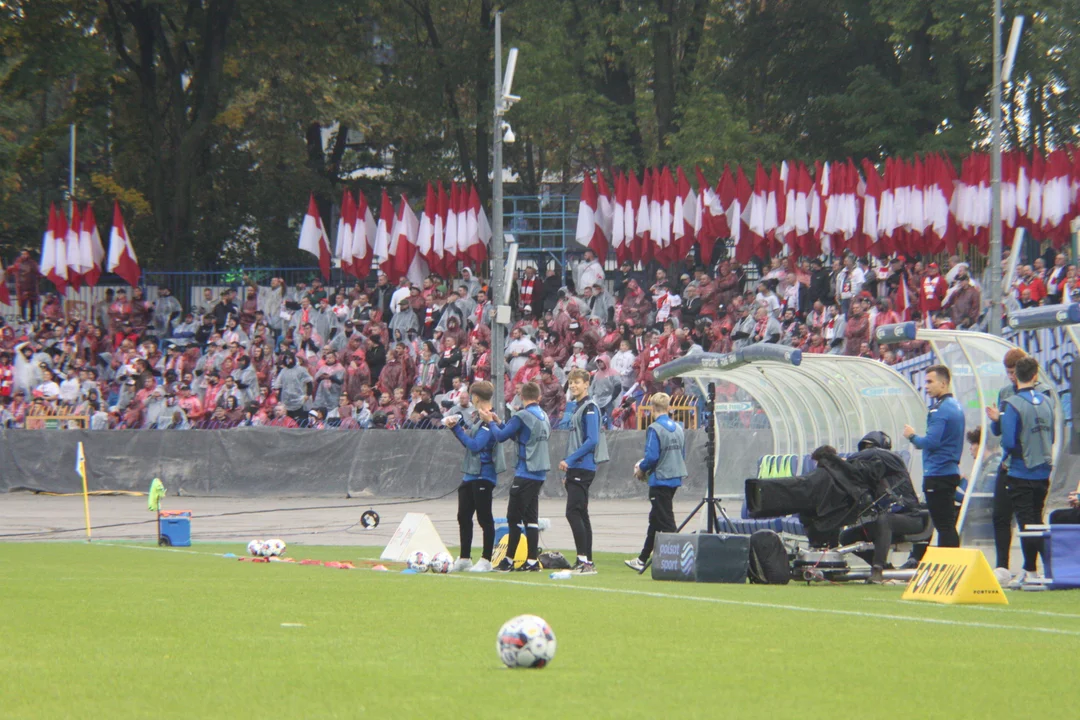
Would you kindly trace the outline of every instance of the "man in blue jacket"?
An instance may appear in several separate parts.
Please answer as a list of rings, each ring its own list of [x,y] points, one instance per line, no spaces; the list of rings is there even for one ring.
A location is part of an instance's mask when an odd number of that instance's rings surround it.
[[[494,545],[495,528],[492,510],[492,498],[499,472],[505,470],[505,463],[502,452],[487,424],[483,422],[461,425],[462,415],[450,415],[442,420],[466,450],[463,466],[463,481],[458,490],[458,509],[457,518],[459,526],[460,556],[453,566],[453,571],[490,572],[493,568],[491,562]],[[474,408],[491,410],[494,387],[490,382],[478,381],[471,385],[470,394]],[[474,515],[482,530],[483,547],[481,560],[475,564],[471,560]]]
[[[1054,413],[1051,401],[1037,389],[1038,362],[1030,356],[1022,359],[1016,364],[1016,393],[1005,400],[1005,409],[1000,414],[1001,445],[1003,454],[1008,460],[1006,488],[1021,533],[1029,525],[1041,524],[1052,469],[1054,433]],[[1042,538],[1020,537],[1024,563],[1023,570],[1010,582],[1010,587],[1021,587],[1027,576],[1037,574],[1037,555],[1044,550]]]
[[[669,417],[670,396],[664,393],[656,393],[651,396],[650,403],[654,421],[647,430],[646,436],[645,457],[636,464],[635,474],[642,480],[647,475],[650,505],[649,524],[644,546],[638,557],[625,561],[626,565],[639,573],[643,572],[653,550],[656,533],[661,532],[677,532],[673,508],[673,497],[687,474],[685,462],[685,438],[683,426]]]
[[[529,382],[521,386],[520,393],[524,407],[512,416],[505,426],[501,425],[490,409],[478,408],[477,412],[482,420],[488,423],[494,438],[500,443],[514,438],[518,445],[518,459],[513,482],[510,489],[507,513],[508,533],[507,555],[495,569],[501,572],[513,571],[513,558],[521,538],[520,524],[524,524],[527,544],[527,561],[517,570],[537,572],[541,569],[538,560],[538,545],[539,541],[538,510],[539,493],[550,468],[549,441],[551,426],[547,415],[539,406],[541,392],[537,383]]]
[[[934,401],[928,412],[926,434],[920,437],[910,425],[904,425],[903,434],[917,448],[923,451],[923,490],[930,515],[937,531],[938,547],[959,547],[960,543],[956,528],[955,493],[961,482],[959,464],[963,450],[965,430],[965,420],[962,408],[950,392],[951,374],[948,368],[942,365],[934,365],[926,370],[926,391]]]
[[[559,465],[559,469],[566,473],[563,483],[567,493],[566,517],[571,527],[576,547],[577,559],[574,568],[579,574],[597,574],[592,559],[592,530],[588,511],[589,489],[596,473],[597,464],[608,461],[606,439],[600,431],[601,410],[599,406],[589,395],[590,377],[588,372],[576,367],[568,375],[568,386],[576,408],[570,420],[570,432],[568,442],[568,455]]]

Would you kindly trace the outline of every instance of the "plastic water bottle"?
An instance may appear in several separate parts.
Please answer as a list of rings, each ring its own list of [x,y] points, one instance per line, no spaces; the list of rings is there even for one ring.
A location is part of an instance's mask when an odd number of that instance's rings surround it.
[[[555,580],[561,580],[570,579],[573,574],[571,570],[567,569],[550,573],[549,578]]]

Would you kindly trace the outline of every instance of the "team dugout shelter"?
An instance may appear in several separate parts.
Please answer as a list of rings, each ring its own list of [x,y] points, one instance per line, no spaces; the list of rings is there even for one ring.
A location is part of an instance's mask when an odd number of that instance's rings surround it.
[[[911,424],[920,435],[925,432],[928,401],[922,390],[893,368],[873,359],[826,354],[805,354],[788,346],[760,343],[725,354],[697,353],[669,362],[654,371],[658,380],[681,378],[687,389],[707,398],[710,383],[714,388],[712,424],[716,439],[714,462],[716,496],[724,500],[743,500],[745,479],[761,475],[766,461],[781,460],[781,475],[802,475],[812,470],[811,452],[821,445],[832,445],[841,455],[856,452],[859,440],[870,431],[883,431],[892,438],[893,448],[906,460],[915,488],[921,489],[922,455],[901,435],[904,424]],[[921,330],[911,323],[879,328],[888,338],[878,337],[881,342],[901,342],[916,339],[928,342],[934,357],[933,364],[944,364],[953,374],[953,393],[964,409],[967,429],[981,427],[984,441],[974,457],[965,451],[961,463],[964,490],[958,493],[958,527],[964,545],[993,541],[990,515],[993,485],[1000,459],[1000,442],[992,435],[985,409],[996,402],[998,390],[1008,382],[1003,363],[1004,354],[1015,346],[995,336],[969,331]],[[1060,400],[1055,392],[1055,469],[1066,446]]]

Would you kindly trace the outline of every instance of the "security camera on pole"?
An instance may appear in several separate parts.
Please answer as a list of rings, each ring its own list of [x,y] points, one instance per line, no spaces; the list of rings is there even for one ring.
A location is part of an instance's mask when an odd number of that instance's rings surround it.
[[[505,417],[506,400],[504,396],[505,366],[504,348],[506,327],[511,322],[511,311],[507,289],[503,227],[503,170],[502,143],[513,143],[516,139],[510,124],[502,118],[508,110],[522,98],[511,94],[512,85],[518,54],[518,48],[511,48],[508,56],[505,77],[502,72],[501,12],[495,15],[495,97],[493,119],[493,191],[492,214],[493,220],[491,249],[492,285],[492,300],[497,303],[494,321],[492,325],[492,378],[494,386],[493,409],[501,417]],[[508,269],[513,272],[513,264]]]

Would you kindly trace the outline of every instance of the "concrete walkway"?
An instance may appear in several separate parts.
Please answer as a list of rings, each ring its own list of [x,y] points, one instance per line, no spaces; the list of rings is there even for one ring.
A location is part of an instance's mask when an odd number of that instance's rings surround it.
[[[406,512],[427,512],[446,545],[457,546],[456,496],[438,500],[405,501],[399,498],[356,500],[336,498],[166,498],[164,509],[193,511],[192,532],[194,542],[235,542],[240,553],[250,539],[278,537],[291,544],[385,546]],[[84,540],[85,536],[82,496],[54,497],[16,493],[0,495],[0,541]],[[639,552],[646,532],[649,503],[644,500],[598,500],[590,503],[595,551]],[[94,539],[155,539],[154,515],[147,510],[146,497],[104,496],[89,498]],[[540,499],[540,517],[550,519],[552,528],[542,533],[542,546],[558,549],[569,555],[573,550],[573,538],[564,515],[563,499]],[[359,524],[361,513],[371,507],[380,514],[380,526],[366,531]],[[699,500],[688,495],[675,503],[675,516],[681,522]],[[495,497],[494,516],[505,516],[506,498]],[[687,529],[698,529],[704,526],[704,510],[697,515]],[[474,546],[480,545],[479,527],[474,532]],[[740,507],[729,504],[727,511],[737,515]]]

